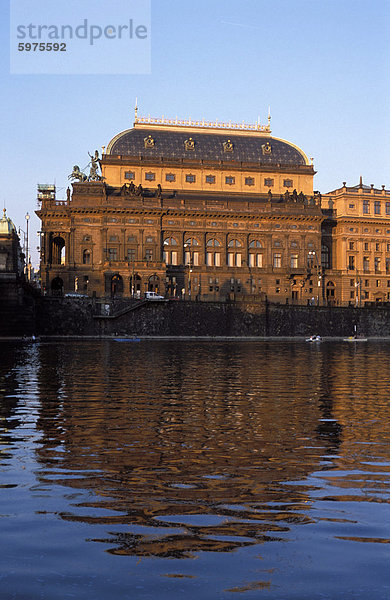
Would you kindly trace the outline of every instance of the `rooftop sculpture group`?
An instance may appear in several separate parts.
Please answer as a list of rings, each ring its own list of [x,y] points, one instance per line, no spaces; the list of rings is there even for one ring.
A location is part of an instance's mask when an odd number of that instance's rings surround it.
[[[85,182],[94,181],[102,181],[102,176],[98,172],[100,165],[99,152],[96,150],[93,157],[88,151],[88,154],[91,160],[86,167],[90,166],[90,171],[88,176],[82,171],[78,165],[74,165],[72,173],[67,177],[73,181],[77,181],[81,183]]]

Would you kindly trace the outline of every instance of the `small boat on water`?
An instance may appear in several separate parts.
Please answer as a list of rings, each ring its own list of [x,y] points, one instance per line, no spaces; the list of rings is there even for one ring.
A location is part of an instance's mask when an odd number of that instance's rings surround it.
[[[361,337],[357,336],[351,336],[347,338],[343,338],[343,341],[348,342],[367,342],[368,340],[368,338]]]
[[[318,335],[313,335],[306,339],[306,342],[322,342],[322,337]]]
[[[134,336],[130,337],[120,338],[114,338],[114,341],[119,342],[140,342],[141,340],[141,338]]]

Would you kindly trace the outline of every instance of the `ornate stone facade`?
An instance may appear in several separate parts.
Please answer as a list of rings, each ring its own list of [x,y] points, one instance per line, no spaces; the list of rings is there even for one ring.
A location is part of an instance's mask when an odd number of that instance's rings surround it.
[[[322,296],[319,265],[322,215],[319,195],[313,193],[314,169],[303,152],[291,143],[272,137],[269,126],[171,122],[137,118],[133,128],[114,137],[100,161],[101,180],[78,180],[66,201],[57,201],[54,194],[40,195],[41,206],[37,213],[42,222],[41,276],[44,287],[51,293],[79,293],[100,296],[142,296],[149,289],[165,296],[207,300],[225,300],[248,296],[279,301],[319,302]]]

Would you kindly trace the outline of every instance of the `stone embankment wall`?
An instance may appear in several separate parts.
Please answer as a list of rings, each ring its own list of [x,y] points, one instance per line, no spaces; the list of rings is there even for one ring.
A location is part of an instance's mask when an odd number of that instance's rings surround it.
[[[111,308],[111,315],[101,316],[101,305],[91,299],[51,298],[46,297],[42,299],[37,318],[36,333],[40,335],[117,335],[168,336],[304,336],[315,334],[326,336],[351,336],[355,331],[366,336],[385,337],[390,336],[390,309],[386,307],[365,308],[341,307],[288,306],[245,302],[233,303],[171,301],[167,302],[147,302],[124,303]]]

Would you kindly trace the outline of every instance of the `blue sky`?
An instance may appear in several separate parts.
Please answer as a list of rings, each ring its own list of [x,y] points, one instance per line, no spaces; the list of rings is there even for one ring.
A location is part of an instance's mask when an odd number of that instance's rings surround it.
[[[36,183],[57,183],[59,198],[63,198],[73,164],[88,165],[88,154],[108,143],[115,134],[132,126],[136,96],[140,115],[198,118],[254,122],[258,116],[265,123],[269,105],[271,109],[273,135],[293,142],[313,158],[316,170],[315,187],[324,193],[340,186],[343,180],[354,186],[362,174],[365,183],[389,188],[390,138],[390,0],[202,0],[152,0],[151,73],[143,75],[11,75],[9,64],[9,1],[0,0],[0,31],[3,47],[0,60],[1,86],[1,178],[0,201],[17,226],[25,227],[24,213],[33,214],[36,207]],[[36,246],[39,220],[31,218],[32,248]],[[95,0],[95,10],[99,12],[99,4],[107,6],[106,0]]]

